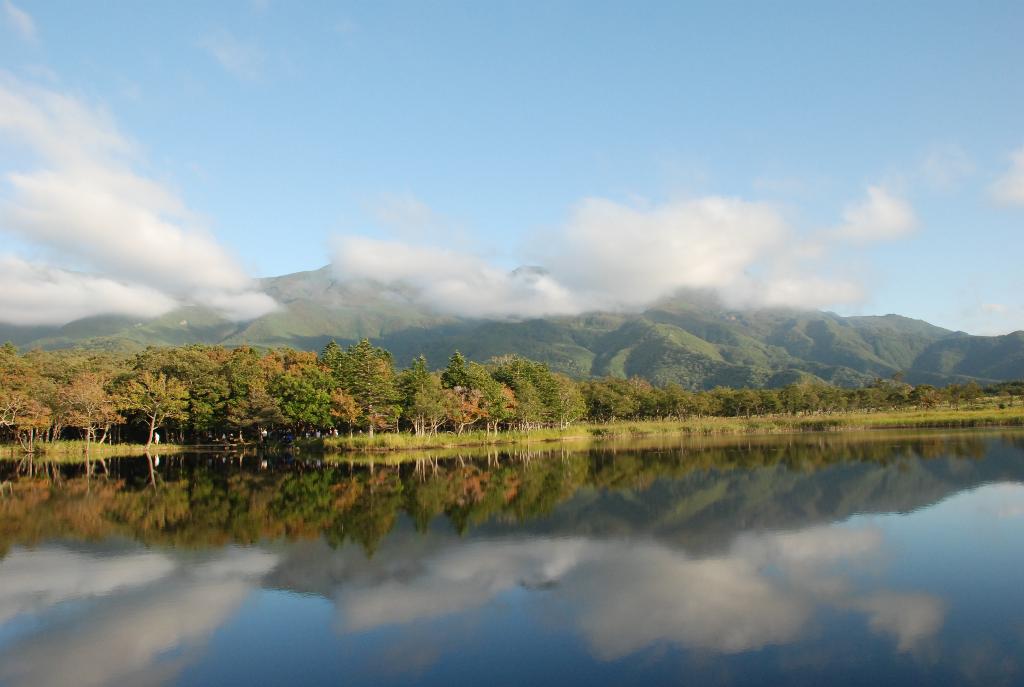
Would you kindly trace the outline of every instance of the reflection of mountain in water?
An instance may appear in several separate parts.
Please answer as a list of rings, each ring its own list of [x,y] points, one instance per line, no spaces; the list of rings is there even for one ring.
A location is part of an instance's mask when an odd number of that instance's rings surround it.
[[[927,445],[883,443],[888,459],[843,461],[812,470],[788,464],[783,456],[775,463],[752,469],[694,471],[678,477],[660,477],[641,490],[583,488],[549,516],[524,524],[531,532],[608,536],[647,534],[677,542],[689,548],[704,550],[727,546],[734,536],[744,531],[790,529],[843,520],[860,513],[908,512],[932,505],[957,492],[997,481],[1024,481],[1024,454],[1018,444],[994,441],[978,446],[968,442],[948,446],[953,452],[927,458]],[[629,474],[635,467],[623,464],[646,459],[641,455],[609,456],[598,453],[593,456],[596,472],[619,470]],[[484,531],[497,534],[508,527],[499,522],[489,524]]]
[[[451,684],[451,668],[481,670],[536,685],[553,681],[543,666],[593,670],[596,683],[677,684],[680,669],[698,683],[721,682],[722,670],[735,671],[738,681],[820,683],[824,668],[835,684],[864,684],[878,670],[921,684],[955,681],[965,648],[1015,633],[1019,595],[1006,560],[1024,498],[1024,467],[1020,438],[973,434],[896,439],[875,433],[867,440],[844,437],[788,437],[767,441],[730,440],[709,446],[611,447],[581,452],[525,453],[374,468],[286,464],[262,470],[208,456],[162,462],[159,489],[147,488],[147,471],[129,460],[111,465],[112,478],[86,480],[67,471],[61,483],[18,477],[12,494],[0,500],[0,542],[9,552],[0,563],[0,632],[30,617],[29,630],[0,645],[0,681],[6,684],[213,682],[212,675],[238,675],[238,684],[283,680],[333,682],[341,673],[353,684],[381,684],[382,665],[403,680],[428,675],[432,684]],[[844,522],[851,514],[915,510],[988,482],[1003,482],[912,517],[929,529],[959,511],[970,523],[950,540],[923,539],[923,549],[891,536],[894,517]],[[982,526],[998,533],[990,541],[971,547],[971,570],[954,569],[920,580],[905,573],[922,570]],[[994,599],[958,596],[966,578],[999,588]],[[987,663],[1004,666],[1020,652],[1011,646]],[[522,664],[539,668],[539,674],[515,672]],[[282,637],[302,637],[281,652]],[[492,639],[519,652],[494,651]]]
[[[525,533],[565,536],[653,536],[697,551],[721,548],[741,532],[771,529],[792,529],[844,519],[855,513],[908,511],[934,503],[950,494],[988,482],[1024,480],[1020,438],[967,434],[903,439],[875,435],[866,440],[847,437],[791,437],[763,442],[737,441],[721,445],[649,448],[609,447],[576,452],[495,454],[480,460],[420,461],[376,468],[289,464],[261,471],[253,459],[243,466],[203,456],[164,461],[159,489],[148,488],[145,461],[123,461],[112,465],[113,479],[67,478],[56,485],[41,479],[16,479],[13,496],[0,500],[0,550],[54,538],[95,540],[117,536],[155,545],[207,547],[280,538],[301,539],[324,537],[333,547],[355,542],[372,554],[399,524],[424,532],[456,531],[494,537]]]

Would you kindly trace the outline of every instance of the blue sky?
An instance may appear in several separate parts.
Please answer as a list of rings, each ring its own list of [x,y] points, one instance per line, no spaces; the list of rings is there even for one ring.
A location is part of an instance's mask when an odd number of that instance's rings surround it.
[[[713,288],[735,304],[825,307],[848,315],[896,312],[981,334],[1024,328],[1024,277],[1019,267],[1024,238],[1024,10],[1020,3],[452,3],[118,2],[92,3],[0,0],[0,87],[27,115],[0,123],[0,223],[10,268],[37,314],[62,292],[54,282],[130,313],[195,300],[244,317],[268,307],[245,279],[319,267],[333,260],[340,276],[380,276],[417,285],[432,307],[498,316],[572,312],[591,307],[636,307],[677,287]],[[54,171],[103,195],[126,194],[109,226],[53,227],[93,206],[81,197],[56,214],[49,187],[11,182],[12,173],[45,182]],[[164,230],[181,249],[164,258],[187,278],[127,266],[140,258],[115,243],[136,241],[144,255],[161,255]],[[132,149],[77,144],[82,130],[111,132]],[[153,198],[126,183],[95,184],[96,168],[145,180]],[[506,270],[525,264],[544,266],[551,277],[509,281]],[[0,303],[0,318],[25,322],[24,308]],[[80,284],[67,271],[86,271],[106,280]],[[51,134],[37,136],[32,117],[48,120]],[[74,153],[42,142],[73,139]],[[53,321],[90,312],[55,309]],[[188,267],[196,259],[222,279]],[[142,212],[153,231],[132,226]],[[648,237],[634,255],[629,240]],[[609,262],[626,252],[624,269]]]

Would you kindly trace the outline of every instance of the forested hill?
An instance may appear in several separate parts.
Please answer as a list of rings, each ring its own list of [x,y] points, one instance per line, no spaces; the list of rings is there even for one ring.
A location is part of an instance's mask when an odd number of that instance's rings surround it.
[[[0,324],[0,341],[10,340],[20,347],[60,348],[72,346],[134,350],[150,345],[209,343],[229,345],[286,346],[317,351],[333,338],[344,344],[366,336],[393,353],[400,367],[422,352],[434,366],[441,366],[456,348],[478,362],[503,353],[517,353],[574,376],[642,376],[656,383],[674,381],[694,389],[724,386],[780,386],[809,377],[841,385],[856,385],[902,371],[909,382],[938,384],[976,379],[982,382],[1024,378],[1024,331],[997,337],[971,336],[900,316],[842,317],[830,313],[783,310],[730,311],[705,295],[678,296],[639,314],[602,313],[515,321],[470,320],[437,314],[415,303],[408,292],[371,283],[341,283],[325,268],[262,280],[261,287],[284,306],[281,310],[245,323],[232,322],[199,307],[184,308],[147,322],[113,316],[89,318],[58,327],[16,327]]]

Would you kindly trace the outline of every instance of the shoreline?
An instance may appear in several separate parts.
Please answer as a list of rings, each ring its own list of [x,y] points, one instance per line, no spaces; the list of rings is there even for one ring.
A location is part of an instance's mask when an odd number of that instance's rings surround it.
[[[385,433],[372,436],[362,435],[296,440],[293,445],[297,450],[328,455],[355,453],[387,453],[426,450],[518,445],[538,443],[564,443],[658,436],[696,437],[725,435],[740,436],[799,434],[829,432],[836,433],[881,430],[999,428],[1024,428],[1024,407],[1001,409],[980,409],[945,411],[914,411],[883,413],[845,413],[822,417],[756,416],[749,418],[729,418],[713,417],[671,421],[653,420],[599,424],[581,424],[563,430],[546,428],[537,430],[504,432],[498,435],[475,432],[418,436],[406,433]]]
[[[884,430],[930,430],[1024,428],[1024,407],[953,410],[909,411],[882,413],[843,413],[826,416],[753,416],[749,418],[706,417],[683,420],[647,420],[631,422],[593,423],[578,424],[565,429],[544,428],[527,431],[508,431],[497,434],[473,431],[460,435],[449,433],[419,436],[408,433],[388,433],[295,440],[293,444],[162,444],[150,447],[150,454],[163,455],[196,452],[232,452],[259,449],[274,451],[294,450],[299,453],[329,455],[406,453],[415,451],[594,442],[650,437],[780,436],[819,433],[835,434]],[[32,457],[46,461],[85,461],[85,441],[62,441],[36,445],[35,453],[27,453],[20,445],[10,444],[0,447],[0,460],[15,460]],[[91,444],[89,457],[94,460],[145,455],[145,444]]]

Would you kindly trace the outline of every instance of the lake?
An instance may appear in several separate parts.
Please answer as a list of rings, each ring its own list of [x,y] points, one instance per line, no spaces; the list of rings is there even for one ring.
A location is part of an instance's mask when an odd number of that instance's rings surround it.
[[[488,685],[757,684],[1024,684],[1024,432],[890,433],[694,440],[672,440],[408,456],[338,462],[315,456],[185,455],[155,459],[154,487],[146,457],[114,459],[88,477],[80,467],[1,464],[5,486],[0,505],[0,683],[5,685],[208,684]]]

